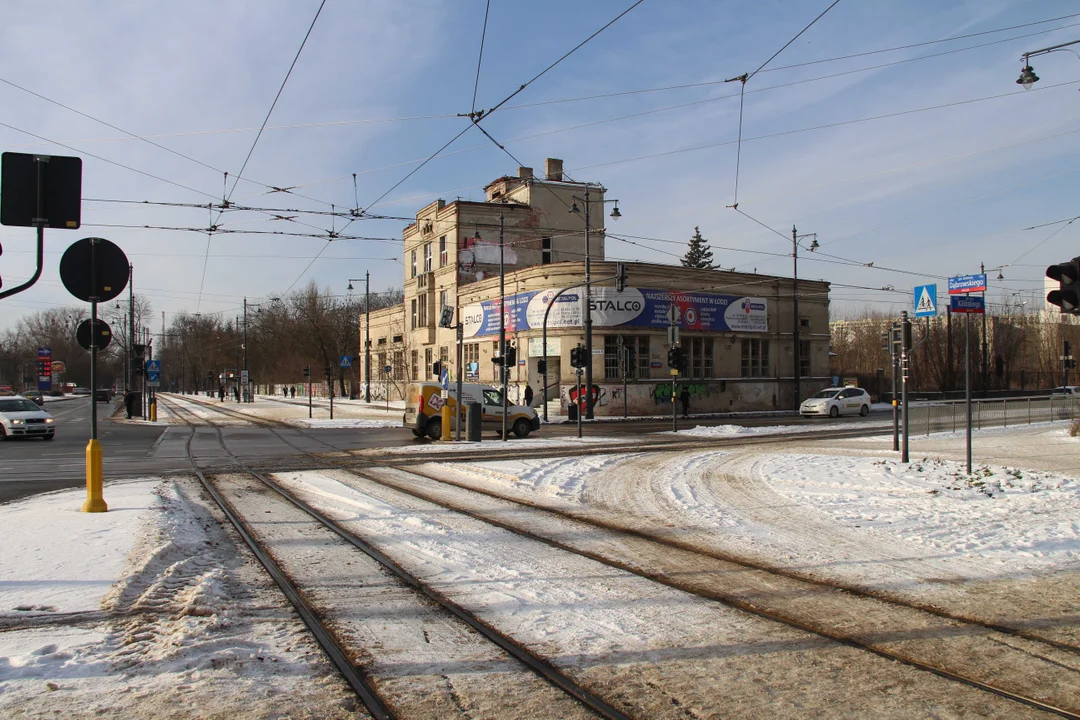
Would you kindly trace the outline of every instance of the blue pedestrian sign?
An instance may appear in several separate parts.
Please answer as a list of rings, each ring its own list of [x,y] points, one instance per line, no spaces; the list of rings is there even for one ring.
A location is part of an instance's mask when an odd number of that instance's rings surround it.
[[[348,369],[352,367],[351,357],[347,355],[343,355],[340,357],[339,364],[340,368],[344,369]]]
[[[160,360],[147,360],[145,364],[147,383],[151,387],[158,387],[160,383]]]
[[[916,286],[914,289],[913,301],[915,317],[929,317],[936,316],[937,312],[936,305],[936,284],[930,284],[922,286]]]

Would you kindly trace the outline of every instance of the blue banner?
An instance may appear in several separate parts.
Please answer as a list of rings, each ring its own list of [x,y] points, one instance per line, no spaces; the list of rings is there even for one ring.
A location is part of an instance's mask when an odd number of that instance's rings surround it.
[[[665,328],[672,324],[670,313],[674,312],[674,324],[684,330],[723,332],[768,332],[767,300],[763,298],[644,288],[626,288],[621,294],[609,287],[594,288],[591,299],[591,314],[594,327],[634,327]],[[555,299],[556,289],[533,291],[507,296],[504,309],[498,299],[467,305],[462,312],[465,338],[498,334],[500,312],[507,331],[541,330],[546,312],[548,329],[583,326],[584,288],[571,288]]]

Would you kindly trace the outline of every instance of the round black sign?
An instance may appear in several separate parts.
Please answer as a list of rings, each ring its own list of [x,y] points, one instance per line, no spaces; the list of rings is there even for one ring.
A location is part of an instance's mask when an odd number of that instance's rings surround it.
[[[86,302],[104,302],[114,299],[125,289],[128,279],[128,260],[124,252],[117,245],[103,238],[84,238],[74,243],[65,251],[60,263],[60,275],[64,285],[72,295]]]
[[[91,346],[92,340],[96,340],[96,350],[103,350],[110,344],[112,335],[109,325],[104,321],[100,319],[96,320],[95,332],[91,333],[91,320],[86,319],[77,327],[76,338],[81,347],[87,350],[91,350]]]

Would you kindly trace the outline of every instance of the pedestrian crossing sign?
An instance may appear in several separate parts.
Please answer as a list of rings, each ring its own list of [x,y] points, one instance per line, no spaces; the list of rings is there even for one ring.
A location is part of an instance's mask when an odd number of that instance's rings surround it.
[[[913,297],[915,317],[929,317],[936,316],[937,312],[936,305],[936,284],[931,284],[915,287]]]

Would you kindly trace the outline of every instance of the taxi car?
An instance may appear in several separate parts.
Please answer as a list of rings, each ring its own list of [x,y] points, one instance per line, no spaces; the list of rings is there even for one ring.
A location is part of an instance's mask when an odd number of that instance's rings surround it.
[[[456,384],[452,382],[444,400],[442,386],[437,382],[423,382],[409,384],[406,389],[406,407],[402,424],[411,430],[416,437],[426,436],[436,440],[441,437],[442,429],[441,410],[445,402],[451,407],[452,428],[456,426],[453,420],[456,403]],[[472,383],[462,383],[462,404],[480,403],[482,407],[481,428],[501,432],[503,411],[501,391],[495,387]],[[519,405],[509,404],[507,408],[507,429],[520,438],[527,437],[531,432],[539,429],[541,419],[533,408]],[[461,411],[461,421],[465,416],[465,407]]]
[[[44,402],[43,393],[37,390],[27,390],[22,393],[23,397],[31,400],[39,406],[43,406]]]
[[[804,416],[826,416],[834,418],[843,415],[850,415],[857,414],[863,416],[870,414],[871,398],[865,390],[855,387],[848,387],[838,388],[834,387],[823,390],[804,401],[800,407],[800,414]]]
[[[0,397],[0,438],[5,439],[15,437],[41,437],[47,440],[52,440],[55,435],[55,419],[46,411],[36,405],[33,401],[22,396]]]

